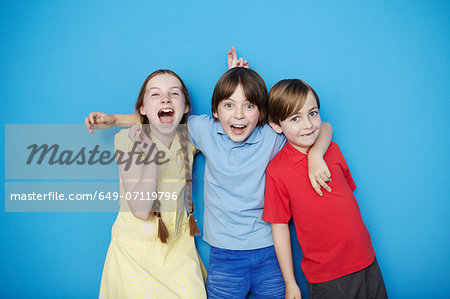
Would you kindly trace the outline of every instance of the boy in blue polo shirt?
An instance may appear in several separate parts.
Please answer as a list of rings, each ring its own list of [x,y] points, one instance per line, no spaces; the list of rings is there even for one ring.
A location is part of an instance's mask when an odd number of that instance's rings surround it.
[[[189,138],[193,145],[203,153],[206,159],[204,197],[205,201],[203,239],[211,245],[210,259],[206,287],[209,298],[245,298],[250,291],[258,297],[275,298],[284,298],[285,290],[283,278],[275,253],[270,225],[262,220],[264,204],[265,170],[268,164],[285,143],[285,137],[276,133],[266,124],[267,108],[267,88],[262,78],[254,71],[247,68],[232,68],[218,80],[213,93],[212,110],[214,118],[206,115],[191,116],[188,121]],[[310,157],[311,163],[323,166],[322,156],[331,141],[331,127],[326,123]],[[322,186],[330,191],[325,182],[330,174],[325,172],[317,179]],[[113,122],[124,122],[131,119],[116,114]],[[230,68],[238,64],[233,51]]]

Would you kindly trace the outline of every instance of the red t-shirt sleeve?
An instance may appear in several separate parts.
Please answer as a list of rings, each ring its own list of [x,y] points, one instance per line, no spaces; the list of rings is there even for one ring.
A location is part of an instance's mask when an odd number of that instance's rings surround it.
[[[347,182],[350,187],[352,191],[356,189],[356,185],[353,179],[348,166],[343,155],[340,150],[339,146],[337,145],[336,145],[338,157],[339,157],[340,164],[343,170],[345,178],[346,178]]]
[[[262,217],[264,221],[274,223],[288,223],[291,217],[291,213],[289,197],[282,180],[276,178],[271,175],[270,172],[266,172],[265,200],[264,210]]]

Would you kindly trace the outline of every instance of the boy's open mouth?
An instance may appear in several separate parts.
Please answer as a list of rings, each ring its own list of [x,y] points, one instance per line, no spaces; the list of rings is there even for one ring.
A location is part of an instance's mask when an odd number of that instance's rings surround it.
[[[233,133],[233,134],[237,135],[241,135],[245,130],[248,127],[245,125],[231,125],[231,129]]]
[[[162,125],[163,124],[171,124],[173,121],[174,112],[172,108],[162,108],[162,109],[158,111],[158,117]]]

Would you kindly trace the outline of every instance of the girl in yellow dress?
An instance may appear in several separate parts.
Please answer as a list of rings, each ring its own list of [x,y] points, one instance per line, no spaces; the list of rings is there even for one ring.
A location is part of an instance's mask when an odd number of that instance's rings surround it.
[[[115,138],[116,159],[118,163],[120,176],[120,210],[112,229],[111,241],[104,266],[99,298],[207,298],[204,286],[205,271],[196,249],[193,237],[198,231],[193,215],[193,207],[191,193],[191,170],[195,149],[187,139],[187,129],[185,125],[191,104],[186,86],[178,75],[169,70],[159,70],[154,72],[144,81],[137,100],[136,109],[142,125],[135,125],[129,129],[121,130]],[[186,214],[185,195],[190,216]],[[122,163],[130,158],[132,163]],[[145,164],[144,159],[154,162]],[[163,158],[161,152],[166,153]]]

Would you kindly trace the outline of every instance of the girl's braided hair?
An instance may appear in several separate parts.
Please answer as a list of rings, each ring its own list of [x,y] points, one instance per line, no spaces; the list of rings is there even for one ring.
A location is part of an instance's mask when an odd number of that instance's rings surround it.
[[[187,123],[188,113],[183,115],[180,124],[185,124],[178,127],[177,131],[179,135],[180,144],[182,149],[184,160],[185,177],[186,185],[186,199],[189,211],[189,216],[190,234],[193,236],[200,233],[193,214],[194,208],[192,197],[192,184],[189,154]],[[166,69],[159,69],[150,74],[145,80],[139,93],[135,108],[139,116],[141,124],[147,124],[147,126],[143,126],[144,131],[149,137],[150,135],[149,121],[147,116],[141,114],[140,109],[144,104],[147,83],[153,78],[159,75],[166,74],[171,75],[179,80],[182,86],[182,91],[185,101],[185,105],[191,109],[191,102],[186,85],[184,83],[180,77],[173,71]],[[153,205],[151,215],[158,217],[158,236],[162,243],[166,243],[169,236],[168,230],[161,217],[160,207],[161,205],[159,198],[155,200]]]

